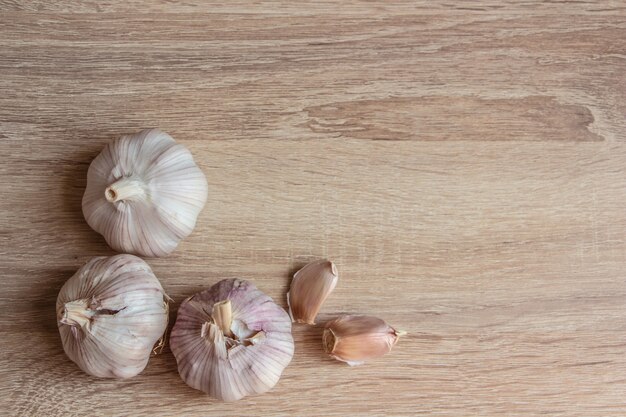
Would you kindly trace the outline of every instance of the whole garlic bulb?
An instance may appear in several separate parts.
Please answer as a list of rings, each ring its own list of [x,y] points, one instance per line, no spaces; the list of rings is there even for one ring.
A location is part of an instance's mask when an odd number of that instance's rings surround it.
[[[189,235],[195,227],[196,219],[206,202],[208,189],[205,176],[195,163],[188,149],[174,141],[172,137],[157,129],[148,129],[133,135],[126,135],[106,145],[104,149],[92,162],[89,168],[86,190],[82,202],[83,214],[91,228],[103,235],[108,244],[116,251],[152,257],[164,256],[172,252],[183,238]]]
[[[87,373],[97,377],[128,378],[136,375],[144,369],[155,344],[162,337],[167,326],[168,316],[167,296],[147,263],[133,255],[122,254],[111,257],[95,257],[82,267],[64,284],[57,298],[56,308],[58,325],[64,349],[68,357]]]
[[[291,332],[291,320],[285,311],[248,281],[236,279],[227,279],[219,282],[210,288],[183,301],[178,311],[177,318],[170,337],[170,347],[176,359],[181,377],[189,386],[207,393],[211,396],[224,401],[235,401],[248,395],[266,392],[277,383],[283,370],[291,361],[294,351],[294,344]]]

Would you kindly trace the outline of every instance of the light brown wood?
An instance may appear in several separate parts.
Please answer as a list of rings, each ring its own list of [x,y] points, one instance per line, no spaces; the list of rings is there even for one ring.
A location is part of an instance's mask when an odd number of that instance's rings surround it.
[[[0,266],[0,407],[10,415],[37,416],[131,415],[236,416],[479,415],[626,416],[626,54],[626,11],[624,2],[403,2],[279,3],[128,1],[38,1],[0,0],[0,235],[2,262]],[[213,402],[180,381],[170,349],[153,358],[142,375],[126,381],[98,380],[83,374],[63,353],[55,322],[55,300],[60,287],[89,257],[113,253],[83,219],[80,206],[88,164],[109,139],[147,127],[160,127],[190,148],[210,183],[210,199],[193,234],[169,258],[147,260],[174,301],[172,319],[179,301],[225,277],[246,277],[284,306],[290,275],[308,261],[326,256],[337,263],[341,281],[322,309],[321,322],[343,311],[374,314],[409,332],[387,357],[353,369],[325,357],[321,344],[322,327],[295,326],[296,355],[273,391],[232,404]]]

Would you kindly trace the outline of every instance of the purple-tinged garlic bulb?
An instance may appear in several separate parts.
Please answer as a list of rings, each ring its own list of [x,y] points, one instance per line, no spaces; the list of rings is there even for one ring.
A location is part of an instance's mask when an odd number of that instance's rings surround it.
[[[56,304],[57,320],[63,346],[67,356],[85,372],[96,377],[115,378],[128,378],[139,374],[146,366],[155,344],[162,338],[168,323],[168,298],[160,284],[147,263],[133,255],[122,254],[110,257],[95,257],[77,271],[64,285],[59,293]]]
[[[189,150],[182,145],[176,143],[172,137],[157,129],[148,129],[133,135],[126,135],[106,145],[104,149],[92,162],[89,168],[86,188],[82,203],[83,213],[88,225],[102,235],[110,246],[117,251],[151,257],[165,256],[172,252],[182,240],[193,231],[197,217],[207,201],[207,184],[205,176],[195,163]]]
[[[368,360],[380,357],[390,352],[392,348],[398,341],[400,336],[406,335],[406,332],[397,330],[388,325],[384,320],[375,317],[362,315],[344,315],[327,323],[323,335],[323,348],[330,356],[351,366],[361,365]]]
[[[248,281],[237,279],[226,279],[182,302],[170,338],[171,350],[176,358],[181,378],[191,387],[203,391],[212,397],[225,401],[234,401],[249,395],[263,393],[271,389],[278,381],[284,369],[291,361],[294,351],[294,344],[291,332],[291,322],[287,313],[270,298]]]
[[[293,322],[315,324],[315,319],[322,305],[326,299],[334,289],[338,281],[338,273],[336,267],[333,262],[326,260],[319,260],[308,264],[294,274],[291,284],[287,299],[289,306],[289,313]]]

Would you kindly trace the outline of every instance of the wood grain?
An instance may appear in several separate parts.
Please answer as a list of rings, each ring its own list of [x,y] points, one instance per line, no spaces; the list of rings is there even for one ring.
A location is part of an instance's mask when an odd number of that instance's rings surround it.
[[[449,416],[485,415],[620,416],[626,415],[626,239],[626,128],[626,8],[622,1],[523,2],[348,2],[282,3],[127,1],[0,1],[0,240],[1,244],[0,405],[9,415],[32,416],[136,415],[401,416],[426,415]],[[323,308],[322,321],[344,311],[375,314],[410,332],[388,357],[353,369],[326,358],[321,351],[321,327],[295,326],[296,355],[278,385],[270,393],[231,404],[213,402],[180,381],[170,350],[153,358],[142,375],[126,381],[99,380],[86,376],[64,355],[56,328],[54,305],[60,287],[89,257],[114,253],[83,221],[80,206],[88,164],[106,142],[122,134],[158,125],[190,148],[209,180],[211,197],[193,233],[170,258],[149,260],[176,305],[185,297],[226,277],[246,277],[284,306],[290,274],[309,260],[327,256],[339,265],[340,283]]]

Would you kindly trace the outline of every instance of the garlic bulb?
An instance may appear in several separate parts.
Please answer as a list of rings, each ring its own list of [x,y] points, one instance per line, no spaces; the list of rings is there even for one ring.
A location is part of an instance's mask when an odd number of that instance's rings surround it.
[[[311,324],[315,324],[315,319],[323,303],[336,286],[338,279],[338,273],[336,267],[331,261],[325,260],[320,260],[308,264],[304,267],[294,274],[289,293],[287,295],[287,300],[289,307],[289,314],[294,322]]]
[[[168,318],[167,296],[149,266],[141,259],[132,255],[123,254],[110,257],[95,257],[77,271],[63,286],[58,296],[56,305],[57,321],[64,349],[68,357],[87,373],[97,377],[128,378],[137,375],[145,368],[155,343],[161,339],[167,326]]]
[[[224,401],[234,401],[251,394],[263,393],[272,388],[278,381],[284,368],[290,363],[294,352],[294,344],[291,332],[291,322],[285,311],[248,281],[236,279],[227,279],[219,282],[210,288],[183,301],[178,311],[177,318],[170,337],[171,350],[176,358],[181,378],[191,387],[203,391],[211,396]]]
[[[392,347],[398,342],[400,336],[405,335],[405,331],[397,331],[381,319],[375,317],[360,315],[344,315],[327,323],[323,335],[323,344],[325,352],[336,359],[345,362],[352,366],[363,364],[367,360],[379,357],[391,351]]]
[[[133,135],[126,135],[106,145],[104,149],[92,162],[88,171],[87,185],[82,204],[84,217],[91,228],[103,235],[108,244],[116,251],[154,257],[164,256],[172,252],[183,238],[192,232],[199,214],[207,200],[207,184],[204,174],[194,163],[191,153],[184,146],[177,144],[171,136],[157,129],[148,129]]]

